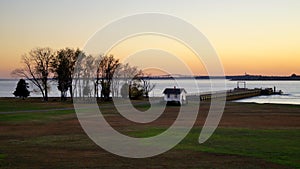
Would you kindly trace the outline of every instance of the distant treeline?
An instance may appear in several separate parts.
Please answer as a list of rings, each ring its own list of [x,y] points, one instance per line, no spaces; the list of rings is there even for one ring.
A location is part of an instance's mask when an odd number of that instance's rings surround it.
[[[294,74],[290,76],[271,76],[253,75],[243,75],[229,76],[225,76],[225,80],[226,79],[234,81],[244,80],[247,81],[272,81],[270,80],[277,81],[300,81],[300,76]],[[172,79],[204,79],[202,80],[209,79],[224,79],[224,77],[222,76],[176,76],[174,77],[170,75],[171,76],[149,76],[146,78],[151,79],[165,80]]]
[[[294,76],[296,77],[288,76],[270,76],[252,75],[237,75],[235,76],[225,76],[225,80],[226,79],[234,81],[244,80],[249,81],[291,81],[300,81],[300,76]],[[141,78],[144,78],[142,79],[155,80],[163,80],[182,79],[197,79],[201,80],[216,79],[224,79],[224,77],[222,76],[182,76],[178,77],[166,76],[146,76]],[[14,81],[17,79],[0,79],[0,81]],[[115,78],[122,80],[127,78]],[[54,80],[56,79],[50,78],[48,79],[50,80]],[[80,78],[83,79],[85,78]]]
[[[251,80],[254,81],[272,81],[270,80],[275,81],[298,81],[300,80],[300,76],[295,75],[297,74],[293,74],[290,76],[269,76],[255,75],[251,75],[235,76],[227,76],[226,78],[231,80],[234,81],[242,80],[251,81]]]

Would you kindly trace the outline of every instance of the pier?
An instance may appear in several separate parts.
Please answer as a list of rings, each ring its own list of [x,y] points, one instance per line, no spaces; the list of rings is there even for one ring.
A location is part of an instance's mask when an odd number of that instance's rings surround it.
[[[283,93],[281,91],[277,92],[272,90],[274,89],[270,88],[262,89],[255,88],[257,89],[239,89],[235,88],[234,90],[221,91],[217,92],[207,93],[203,93],[199,95],[201,101],[208,100],[210,100],[214,98],[224,98],[224,97],[226,93],[226,100],[236,100],[249,98],[258,96],[267,95],[278,95]],[[191,97],[193,96],[189,96],[187,97]]]
[[[210,100],[216,98],[224,98],[226,95],[226,100],[233,101],[231,100],[236,100],[249,98],[258,96],[267,95],[281,95],[282,93],[282,91],[281,90],[277,91],[275,86],[272,88],[260,88],[248,89],[245,82],[238,82],[237,85],[237,87],[232,90],[222,91],[213,92],[201,93],[197,95],[196,94],[188,95],[189,98],[196,97],[194,96],[198,96],[200,97],[200,101]],[[242,87],[239,86],[242,84]]]

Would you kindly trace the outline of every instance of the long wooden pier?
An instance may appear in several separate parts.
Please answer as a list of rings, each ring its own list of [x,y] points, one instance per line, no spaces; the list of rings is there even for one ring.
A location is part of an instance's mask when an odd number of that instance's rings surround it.
[[[197,95],[190,95],[187,97],[196,97],[194,96],[200,97],[200,101],[209,100],[216,98],[224,98],[226,95],[226,100],[236,100],[254,97],[256,96],[267,95],[275,95],[282,94],[282,90],[277,92],[271,88],[264,88],[266,89],[258,88],[253,89],[241,88],[236,88],[232,90],[214,92],[206,93],[201,93]]]

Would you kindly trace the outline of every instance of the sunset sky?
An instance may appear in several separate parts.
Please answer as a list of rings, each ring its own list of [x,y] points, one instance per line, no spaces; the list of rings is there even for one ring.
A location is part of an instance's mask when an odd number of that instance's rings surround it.
[[[90,37],[99,29],[112,21],[122,17],[134,14],[148,12],[156,12],[168,14],[178,17],[192,24],[207,37],[216,50],[223,64],[225,73],[229,75],[234,75],[247,73],[251,74],[274,75],[289,75],[293,73],[300,74],[300,0],[229,0],[224,1],[216,0],[205,1],[197,0],[182,1],[178,0],[83,0],[0,0],[0,53],[1,59],[0,78],[9,78],[12,70],[20,67],[21,55],[36,47],[50,47],[54,49],[69,47],[82,49]],[[123,58],[130,54],[126,50],[133,48],[139,43],[149,39],[176,44],[168,39],[153,37],[144,37],[129,40],[112,51],[118,57]],[[181,55],[182,59],[186,60],[195,74],[204,74],[205,70],[196,66],[194,62],[190,59],[192,54],[184,49],[174,47],[176,54]],[[162,44],[163,48],[172,53],[172,47]],[[177,67],[171,64],[170,67]]]

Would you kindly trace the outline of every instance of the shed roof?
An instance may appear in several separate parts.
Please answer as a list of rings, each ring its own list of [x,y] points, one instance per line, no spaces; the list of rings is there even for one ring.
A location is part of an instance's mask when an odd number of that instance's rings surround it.
[[[183,92],[187,93],[184,88],[166,88],[163,92],[163,94],[181,94]]]

